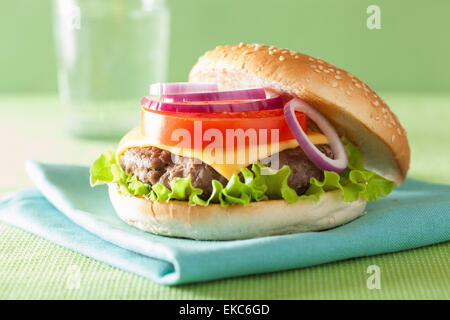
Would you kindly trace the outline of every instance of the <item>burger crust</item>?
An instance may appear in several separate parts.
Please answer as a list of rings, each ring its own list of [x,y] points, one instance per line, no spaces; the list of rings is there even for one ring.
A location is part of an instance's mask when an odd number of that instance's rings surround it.
[[[217,204],[211,204],[207,206],[189,206],[186,201],[155,202],[145,198],[119,194],[117,184],[109,184],[109,196],[115,210],[119,217],[126,222],[144,231],[166,236],[188,238],[199,240],[231,240],[253,238],[258,237],[329,229],[346,223],[364,214],[366,202],[362,200],[351,202],[343,202],[341,191],[328,192],[322,195],[318,202],[308,199],[303,199],[295,203],[291,204],[283,200],[272,200],[257,202],[251,202],[248,206],[236,205],[231,205],[225,208]]]
[[[400,185],[406,177],[410,161],[410,150],[406,133],[396,116],[379,96],[363,82],[351,74],[319,58],[315,58],[308,55],[285,49],[256,44],[249,45],[242,43],[238,45],[221,46],[205,53],[191,70],[189,80],[194,82],[218,82],[220,89],[228,89],[261,86],[271,93],[283,94],[288,98],[297,96],[316,108],[332,122],[340,135],[344,135],[359,147],[363,154],[365,167]]]

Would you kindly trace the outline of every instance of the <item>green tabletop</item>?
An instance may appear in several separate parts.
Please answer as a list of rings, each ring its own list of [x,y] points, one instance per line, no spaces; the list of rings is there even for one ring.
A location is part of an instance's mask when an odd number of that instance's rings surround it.
[[[402,252],[347,260],[303,269],[215,281],[204,283],[167,287],[84,256],[14,227],[0,223],[0,299],[124,299],[333,299],[401,299],[405,298],[450,299],[450,242]],[[66,135],[60,119],[59,103],[55,96],[0,96],[0,130],[2,153],[0,160],[2,175],[0,182],[0,196],[14,190],[32,186],[23,169],[25,159],[67,163],[89,164],[96,155],[108,147],[115,145],[115,141],[80,140]],[[450,184],[450,149],[447,142],[450,137],[450,94],[432,94],[391,93],[382,95],[398,116],[408,132],[412,150],[411,177],[433,182]],[[381,289],[371,289],[367,288],[368,268],[372,265],[378,265],[381,273]]]

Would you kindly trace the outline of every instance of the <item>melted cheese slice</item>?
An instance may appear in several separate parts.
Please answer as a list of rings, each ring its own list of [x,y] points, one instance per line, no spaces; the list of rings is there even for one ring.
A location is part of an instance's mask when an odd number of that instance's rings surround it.
[[[234,173],[239,173],[241,169],[260,160],[287,149],[298,147],[298,142],[294,139],[279,142],[266,145],[261,145],[237,149],[226,149],[218,151],[213,149],[206,148],[202,150],[189,148],[182,148],[174,146],[169,146],[161,144],[152,137],[144,136],[141,131],[139,126],[125,135],[120,142],[116,154],[118,164],[122,154],[128,149],[134,147],[156,147],[160,149],[168,151],[179,156],[198,159],[209,165],[222,175],[229,180]],[[307,135],[313,144],[328,144],[328,140],[323,134],[316,132],[311,132]]]

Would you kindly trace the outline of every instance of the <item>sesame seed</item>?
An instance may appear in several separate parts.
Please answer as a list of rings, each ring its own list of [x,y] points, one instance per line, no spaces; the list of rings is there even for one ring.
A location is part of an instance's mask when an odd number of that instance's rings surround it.
[[[339,80],[341,79],[341,76],[337,75],[335,75],[335,78]]]
[[[341,74],[341,71],[340,70],[336,70],[337,75],[338,74]]]
[[[281,53],[284,54],[288,53],[288,50],[282,50]]]
[[[240,48],[242,48],[245,44],[242,42],[240,42],[238,46]]]
[[[373,102],[374,107],[375,106],[379,106],[379,102],[380,101],[376,100],[374,101]]]
[[[319,73],[322,72],[318,69],[314,69],[314,71]]]
[[[299,59],[301,57],[297,55],[294,56],[295,59]]]
[[[279,59],[280,61],[284,61],[285,59],[285,57],[284,56],[280,56]]]
[[[246,55],[250,52],[247,50],[246,50],[242,52],[242,55]]]
[[[337,87],[338,86],[338,82],[337,81],[333,81],[331,85],[333,87]]]
[[[268,55],[273,55],[275,53],[271,51],[267,52],[270,54]]]
[[[397,128],[397,131],[400,136],[402,135],[401,129],[399,128]]]
[[[310,67],[314,69],[318,67],[315,65],[311,65],[312,66]]]
[[[319,65],[319,69],[322,70],[323,70],[323,66],[321,65]],[[320,61],[319,60],[319,62],[320,62]]]
[[[314,62],[316,60],[311,57],[309,57],[308,60]]]
[[[392,141],[393,143],[395,139],[395,135],[392,135]]]
[[[322,71],[326,72],[324,73],[329,73],[330,71],[326,69]]]
[[[350,96],[351,95],[351,91],[347,90],[346,93],[346,94]]]
[[[355,85],[357,88],[361,88],[361,85],[359,83],[355,83]]]
[[[336,71],[332,68],[327,69],[331,72],[332,72]]]
[[[376,121],[380,120],[380,118],[381,117],[377,116],[375,118]]]

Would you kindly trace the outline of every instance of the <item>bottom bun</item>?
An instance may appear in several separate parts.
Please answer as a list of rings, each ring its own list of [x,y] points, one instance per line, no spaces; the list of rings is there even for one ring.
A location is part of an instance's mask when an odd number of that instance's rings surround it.
[[[293,204],[288,203],[283,200],[271,200],[251,203],[245,207],[241,205],[231,205],[225,208],[217,204],[211,204],[205,207],[201,206],[191,206],[182,201],[156,202],[140,197],[122,195],[115,184],[109,184],[109,195],[114,208],[119,217],[127,223],[145,231],[161,235],[188,238],[200,240],[233,240],[329,229],[346,223],[364,214],[366,202],[362,200],[351,202],[343,202],[341,191],[328,192],[322,195],[319,201],[315,202],[309,199],[303,199]]]

